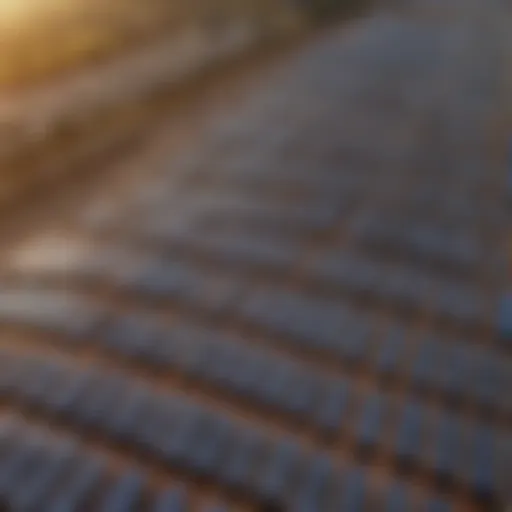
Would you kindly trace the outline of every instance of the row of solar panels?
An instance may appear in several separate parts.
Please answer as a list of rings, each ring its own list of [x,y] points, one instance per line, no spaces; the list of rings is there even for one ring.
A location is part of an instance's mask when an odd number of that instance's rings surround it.
[[[447,412],[467,400],[480,408],[484,417],[507,418],[511,400],[501,392],[509,387],[510,375],[507,363],[482,351],[473,357],[465,344],[427,340],[419,346],[410,368],[409,382],[411,397],[404,403],[384,390],[388,379],[404,377],[400,333],[392,333],[384,339],[376,360],[371,362],[375,372],[382,377],[383,391],[369,393],[350,380],[322,374],[305,365],[213,329],[204,329],[182,322],[168,328],[140,314],[102,320],[87,307],[87,302],[75,302],[70,295],[53,295],[55,301],[52,309],[52,294],[47,292],[39,296],[46,308],[37,306],[37,292],[32,295],[32,306],[14,308],[16,294],[11,302],[6,294],[2,321],[51,330],[49,339],[61,349],[73,352],[96,348],[103,356],[112,356],[126,364],[151,368],[153,375],[182,377],[210,393],[217,391],[239,406],[275,414],[288,425],[306,425],[327,441],[347,438],[363,459],[371,459],[375,453],[389,455],[399,467],[426,469],[438,477],[441,482],[470,486],[478,496],[493,498],[502,493],[511,446],[509,436],[502,430],[468,417],[466,411]],[[87,410],[85,422],[97,418],[111,409],[112,404],[140,399],[140,392],[126,378],[105,379],[101,371],[83,372],[43,359],[15,356],[8,353],[2,354],[1,385],[2,396],[18,397],[50,413],[61,395]],[[349,331],[348,326],[331,334],[341,358],[347,358],[348,368],[357,368],[356,362],[374,358],[366,354],[368,330]],[[438,390],[448,401],[441,414],[419,400],[428,392]],[[317,348],[291,338],[294,348],[310,350]]]
[[[92,371],[86,371],[42,358],[23,357],[4,353],[2,361],[16,370],[2,375],[2,395],[5,400],[15,400],[34,418],[43,413],[45,417],[77,429],[86,437],[95,432],[110,442],[193,477],[213,482],[227,492],[241,493],[262,506],[279,507],[296,510],[338,510],[356,511],[372,502],[376,510],[450,510],[449,505],[436,495],[425,497],[399,479],[387,479],[385,485],[361,467],[346,462],[341,466],[325,453],[312,452],[290,437],[279,439],[269,432],[234,419],[177,393],[158,392],[121,374],[98,368]],[[13,504],[20,500],[32,500],[36,491],[39,495],[48,491],[44,485],[54,474],[44,466],[54,466],[53,458],[61,459],[60,448],[40,455],[39,464],[26,464],[33,456],[34,443],[23,440],[21,447],[7,440],[8,457],[0,456],[0,495],[8,496]],[[488,429],[477,433],[473,442],[475,458],[466,469],[474,491],[480,499],[493,499],[495,490],[493,450],[494,433]],[[465,455],[457,450],[458,434],[457,425],[449,422],[441,426],[438,468],[440,480],[448,483],[452,477],[450,470],[462,462],[459,457]],[[398,446],[404,455],[402,464],[410,464],[414,459],[418,427],[421,423],[419,412],[413,406],[406,415]],[[370,449],[379,424],[376,419],[382,406],[376,398],[370,398],[368,417],[360,427],[361,449]],[[100,510],[139,510],[130,497],[139,487],[130,479],[130,485],[115,488],[115,502],[110,495],[108,502],[111,507],[119,500],[120,506]],[[42,467],[44,472],[36,477],[29,474]],[[33,486],[28,493],[25,487],[30,482]],[[64,510],[83,510],[79,506]]]

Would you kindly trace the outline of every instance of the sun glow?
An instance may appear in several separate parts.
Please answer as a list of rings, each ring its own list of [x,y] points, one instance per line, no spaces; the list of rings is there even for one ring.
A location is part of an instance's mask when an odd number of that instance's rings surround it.
[[[41,8],[38,4],[45,3],[41,0],[0,0],[0,22],[3,24],[9,24],[19,22],[25,19],[29,18],[34,9]]]
[[[67,8],[67,4],[73,2],[66,2],[66,0],[0,0],[0,26],[5,27],[14,27],[32,22],[38,18],[52,12],[58,11]]]

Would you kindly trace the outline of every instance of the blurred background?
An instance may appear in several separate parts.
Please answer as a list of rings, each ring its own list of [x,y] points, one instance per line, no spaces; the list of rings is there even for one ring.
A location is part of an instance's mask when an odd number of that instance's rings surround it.
[[[512,147],[512,5],[501,0],[0,0],[0,503],[14,512],[259,511],[368,511],[469,512],[505,511],[512,503],[512,357],[511,219]]]

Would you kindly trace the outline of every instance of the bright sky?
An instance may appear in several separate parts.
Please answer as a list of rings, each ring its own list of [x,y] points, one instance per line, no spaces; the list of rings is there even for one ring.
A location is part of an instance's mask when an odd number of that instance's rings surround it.
[[[18,20],[25,18],[35,9],[40,9],[41,5],[36,5],[43,3],[44,0],[0,0],[0,20],[2,24],[20,21]]]
[[[60,11],[69,10],[71,4],[76,3],[69,0],[0,0],[0,26],[15,26],[26,22],[52,11],[56,13]]]

